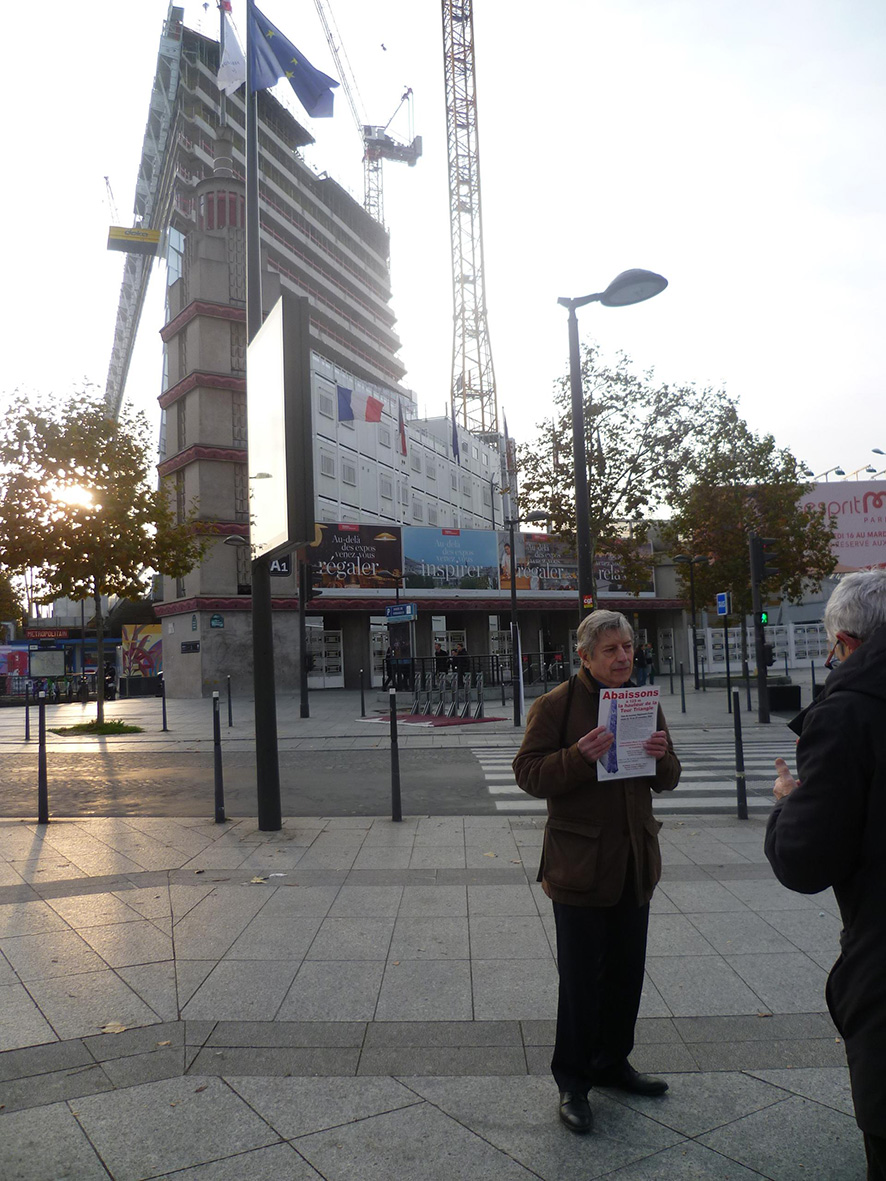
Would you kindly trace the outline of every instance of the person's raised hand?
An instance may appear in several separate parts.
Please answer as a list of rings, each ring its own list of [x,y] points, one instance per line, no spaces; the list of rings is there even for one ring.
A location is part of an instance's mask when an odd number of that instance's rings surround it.
[[[613,742],[613,736],[610,730],[604,726],[599,726],[582,736],[577,745],[582,756],[591,763],[600,759],[609,749]]]
[[[784,759],[776,757],[775,764],[777,775],[773,788],[773,793],[777,799],[781,799],[789,794],[800,785],[800,781],[792,777],[788,765]]]

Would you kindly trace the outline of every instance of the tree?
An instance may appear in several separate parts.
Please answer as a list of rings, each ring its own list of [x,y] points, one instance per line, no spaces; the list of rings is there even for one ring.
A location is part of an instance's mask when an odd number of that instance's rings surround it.
[[[742,616],[742,628],[752,607],[750,583],[748,533],[775,539],[780,575],[765,586],[772,596],[798,602],[809,590],[816,590],[837,565],[831,547],[833,527],[822,509],[803,509],[798,502],[812,487],[809,470],[786,449],[778,449],[772,435],[757,436],[739,415],[736,406],[728,402],[711,420],[703,442],[688,461],[687,484],[674,495],[674,516],[663,531],[670,549],[709,557],[709,565],[695,564],[694,575],[697,602],[712,603],[717,592],[731,590],[734,611]],[[688,574],[681,571],[683,593],[688,593]],[[743,647],[746,652],[746,636],[743,630]]]
[[[14,624],[22,619],[23,605],[19,594],[9,575],[0,570],[0,639],[4,642],[14,638],[14,632],[6,635],[7,629],[4,624]]]
[[[97,722],[104,722],[104,621],[101,608],[102,596],[139,597],[144,593],[153,571],[181,578],[202,558],[207,542],[196,534],[194,514],[178,514],[165,487],[157,486],[147,421],[144,415],[125,411],[118,420],[112,417],[102,397],[92,387],[67,398],[34,399],[20,394],[14,399],[0,430],[0,569],[14,573],[32,572],[38,602],[49,602],[56,598],[93,599],[98,653]]]
[[[655,383],[652,372],[639,375],[633,372],[631,359],[621,353],[612,367],[603,361],[596,344],[582,343],[581,368],[588,465],[589,511],[592,562],[595,554],[612,554],[619,557],[625,585],[636,590],[649,581],[651,561],[638,553],[637,545],[646,539],[649,518],[667,502],[685,478],[686,465],[711,413],[728,401],[721,392]],[[555,383],[553,415],[538,425],[539,437],[519,448],[521,510],[540,509],[549,514],[553,531],[575,542],[575,506],[570,383],[568,374]]]

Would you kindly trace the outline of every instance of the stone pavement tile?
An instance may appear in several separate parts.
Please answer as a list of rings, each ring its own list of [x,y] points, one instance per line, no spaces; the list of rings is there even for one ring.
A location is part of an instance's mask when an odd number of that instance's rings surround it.
[[[252,920],[223,956],[224,960],[280,960],[287,959],[300,962],[308,951],[323,921],[321,917],[287,913],[284,896],[283,905],[277,905],[271,910],[271,902]]]
[[[47,1021],[24,986],[19,984],[0,987],[0,1052],[36,1045],[40,1043],[53,1042],[58,1038],[56,1032]]]
[[[497,861],[508,864],[522,861],[518,847],[509,834],[491,832],[488,839],[472,843],[465,842],[466,866],[470,868],[487,868],[487,861]]]
[[[665,913],[654,916],[650,921],[647,948],[647,956],[715,955],[714,948],[691,918],[677,913],[672,914]]]
[[[0,951],[0,988],[12,986],[19,983],[19,978],[13,969],[7,958]]]
[[[310,1048],[316,1047],[337,1048],[360,1048],[364,1041],[366,1026],[365,1022],[351,1022],[339,1021],[317,1022],[308,1021],[238,1022],[219,1021],[205,1040],[205,1045],[212,1047],[268,1047],[283,1048],[287,1047]]]
[[[45,883],[61,880],[68,881],[89,877],[90,873],[65,857],[48,851],[39,857],[20,861],[10,861],[10,868],[26,883],[39,886]],[[95,872],[111,872],[102,869]],[[130,868],[139,868],[133,864]]]
[[[828,1068],[773,1069],[755,1070],[750,1072],[753,1076],[778,1087],[844,1113],[849,1116],[854,1115],[848,1067],[843,1066]]]
[[[729,965],[745,980],[762,999],[767,1010],[780,1013],[825,1011],[826,1007],[824,996],[827,973],[804,954],[799,952],[762,954],[731,954],[724,957]]]
[[[764,880],[731,880],[724,888],[751,909],[756,911],[785,910],[822,909],[814,897],[789,891],[772,876]]]
[[[75,931],[63,930],[31,935],[17,936],[0,940],[0,948],[22,982],[67,976],[83,972],[102,970],[106,964]]]
[[[494,1076],[525,1075],[527,1071],[526,1060],[522,1047],[435,1047],[366,1048],[362,1053],[357,1074],[365,1075]]]
[[[839,953],[838,948],[830,951],[816,950],[810,950],[806,952],[809,958],[820,967],[829,973],[833,966]]]
[[[502,869],[497,862],[489,862],[487,868],[464,869],[452,868],[441,868],[436,871],[436,882],[440,885],[524,885],[526,881],[525,869],[514,865]]]
[[[701,1043],[693,1043],[687,1046],[701,1071],[737,1070],[756,1071],[767,1068],[816,1067],[838,1067],[845,1064],[846,1058],[843,1043],[834,1038],[826,1039],[806,1039]]]
[[[219,1079],[188,1076],[155,1082],[77,1101],[76,1107],[80,1124],[116,1181],[132,1181],[218,1159],[253,1148],[267,1146],[278,1141],[277,1134]]]
[[[464,820],[460,817],[425,817],[420,819],[416,829],[416,845],[425,846],[456,845],[464,846]]]
[[[700,881],[675,881],[665,878],[657,888],[676,905],[683,914],[725,911],[740,911],[745,909],[743,901],[732,892],[719,883],[710,880]]]
[[[125,1057],[115,1058],[103,1063],[103,1069],[112,1082],[115,1088],[120,1089],[173,1077],[180,1077],[184,1072],[185,1051],[183,1047],[177,1048],[159,1048],[151,1052]]]
[[[525,1046],[552,1046],[555,1038],[556,1023],[554,1019],[530,1019],[519,1022]]]
[[[800,1181],[804,1178],[825,1178],[843,1181],[863,1181],[866,1174],[862,1137],[853,1119],[816,1103],[800,1098],[791,1098],[729,1124],[701,1137],[699,1142],[731,1159],[739,1161],[773,1181]]]
[[[552,1040],[551,1044],[545,1045],[526,1046],[525,1051],[528,1074],[538,1077],[551,1077],[551,1062],[554,1048]]]
[[[659,841],[663,867],[684,866],[692,865],[691,858],[683,851],[668,840],[663,839]]]
[[[350,886],[362,887],[400,885],[405,888],[411,886],[435,884],[439,873],[444,872],[432,869],[412,869],[408,867],[404,869],[391,868],[361,869],[355,868],[341,879]]]
[[[118,968],[117,973],[130,988],[163,1020],[175,1020],[179,1013],[177,994],[177,979],[175,963],[170,961]]]
[[[779,1103],[785,1098],[782,1091],[756,1078],[737,1072],[672,1074],[665,1072],[670,1088],[666,1095],[659,1098],[648,1098],[607,1090],[608,1095],[627,1106],[688,1137],[696,1137],[748,1115]]]
[[[443,844],[420,844],[417,840],[410,857],[409,869],[442,869],[457,870],[466,868],[466,855],[463,843]]]
[[[401,885],[357,887],[350,885],[343,885],[328,912],[331,917],[393,917],[397,915],[404,889]]]
[[[398,962],[391,961],[386,965],[374,1018],[379,1021],[470,1020],[474,1015],[471,998],[471,963],[466,960],[402,960]]]
[[[421,1100],[415,1093],[389,1077],[367,1078],[330,1077],[326,1079],[302,1077],[290,1078],[229,1077],[229,1084],[279,1135],[289,1140],[327,1129],[343,1126],[377,1115],[420,1104]],[[401,1174],[403,1181],[407,1181],[408,1174]]]
[[[679,1135],[635,1111],[596,1092],[591,1100],[595,1123],[591,1136],[574,1137],[558,1120],[556,1087],[552,1080],[529,1076],[517,1078],[403,1078],[404,1083],[466,1128],[547,1181],[583,1181],[604,1176],[621,1165],[642,1158],[681,1140]]]
[[[341,1127],[299,1138],[296,1143],[299,1152],[329,1181],[388,1181],[392,1178],[419,1178],[423,1181],[451,1181],[455,1177],[473,1178],[479,1181],[529,1181],[533,1175],[508,1156],[428,1104],[419,1104],[391,1113],[373,1116]]]
[[[291,987],[277,1013],[277,1018],[282,1021],[370,1021],[375,1013],[384,970],[383,961],[304,961],[298,971]]]
[[[298,868],[301,873],[319,870],[334,871],[347,871],[352,868],[360,849],[360,844],[352,841],[343,842],[332,839],[331,834],[321,834],[300,860]]]
[[[539,913],[532,892],[527,885],[468,885],[468,904],[471,917],[516,916],[534,916]]]
[[[280,1007],[294,978],[300,961],[288,960],[275,960],[250,961],[231,960],[218,963],[186,1004],[182,1006],[181,1015],[187,1019],[247,1020],[272,1020]]]
[[[245,889],[238,887],[219,887],[200,901],[181,919],[176,921],[175,930],[176,955],[189,959],[218,959],[227,951],[255,916],[269,900],[271,894],[265,887]]]
[[[818,1039],[837,1036],[828,1013],[772,1014],[765,1010],[752,1015],[680,1017],[674,1019],[673,1024],[682,1040],[687,1044],[702,1042],[723,1042]]]
[[[45,1073],[93,1065],[95,1060],[83,1043],[78,1039],[62,1042],[55,1042],[7,1051],[0,1053],[0,1082],[28,1077]]]
[[[686,916],[712,947],[721,954],[761,953],[766,952],[791,952],[795,950],[794,945],[757,914],[749,911],[737,912],[721,912],[694,914]]]
[[[445,959],[467,960],[470,956],[468,930],[468,918],[462,917],[425,916],[400,916],[396,921],[388,955],[390,960]]]
[[[180,1022],[184,1028],[184,1040],[186,1046],[202,1046],[211,1035],[218,1023],[214,1021],[192,1020],[184,1021]]]
[[[160,1019],[122,979],[110,969],[98,972],[82,973],[64,978],[41,980],[29,983],[27,990],[59,1038],[66,1039],[97,1034],[108,1022],[117,1022],[128,1027],[160,1024]]]
[[[367,1026],[364,1045],[366,1049],[384,1049],[406,1047],[522,1047],[520,1027],[516,1021],[455,1021],[451,1022],[415,1021],[411,1022],[372,1022]]]
[[[43,901],[33,901],[21,903],[0,905],[0,941],[6,938],[57,931],[68,930],[68,925],[49,904]]]
[[[177,957],[175,963],[177,999],[179,1010],[183,1009],[209,974],[215,967],[218,961],[214,959],[193,961]]]
[[[651,979],[647,968],[645,975],[639,1015],[641,1019],[648,1019],[668,1018],[672,1016],[671,1009]]]
[[[339,885],[300,885],[285,878],[282,883],[283,888],[277,891],[269,904],[271,914],[275,913],[276,909],[291,915],[313,915],[324,917],[329,911],[340,889]]]
[[[394,917],[358,917],[338,918],[328,917],[324,920],[305,957],[312,960],[383,960],[387,957],[395,922]]]
[[[694,1057],[690,1049],[684,1045],[669,1042],[660,1044],[651,1043],[635,1046],[630,1056],[630,1060],[635,1069],[641,1072],[657,1075],[688,1072],[696,1072],[698,1068]]]
[[[660,1044],[665,1043],[678,1043],[682,1041],[674,1020],[670,1018],[640,1018],[635,1025],[635,1044],[640,1045],[650,1043]]]
[[[216,890],[216,884],[197,878],[192,875],[190,879],[191,884],[173,884],[168,887],[169,904],[174,922],[178,923],[194,910],[197,905]]]
[[[699,1016],[715,1014],[752,1014],[768,1007],[734,970],[720,956],[684,956],[680,957],[654,957],[647,960],[646,970],[671,1014],[643,1013],[649,1015]]]
[[[295,846],[279,847],[262,847],[254,848],[241,864],[237,872],[248,873],[252,876],[278,873],[287,875],[294,871],[309,850],[305,848]]]
[[[2,1116],[2,1145],[0,1155],[4,1176],[13,1181],[81,1181],[108,1181],[108,1174],[80,1125],[66,1103],[55,1103],[45,1107],[8,1113]]]
[[[781,933],[800,951],[830,954],[832,963],[839,953],[839,938],[842,925],[839,919],[825,911],[804,909],[792,910],[759,911],[760,917]]]
[[[100,1065],[94,1064],[64,1069],[0,1083],[0,1108],[4,1112],[3,1121],[6,1112],[49,1105],[64,1100],[111,1090],[115,1085]],[[0,1171],[3,1167],[3,1151],[0,1147]],[[2,1143],[2,1131],[0,1131],[0,1143]]]
[[[71,926],[77,929],[87,927],[136,921],[145,918],[124,899],[112,893],[99,893],[53,898],[47,904]],[[168,914],[168,902],[165,909]]]
[[[343,1075],[352,1076],[356,1074],[360,1055],[359,1048],[302,1047],[269,1048],[231,1047],[225,1048],[203,1047],[189,1065],[188,1072],[194,1075],[245,1076],[324,1076]]]
[[[413,851],[411,841],[409,845],[395,846],[374,846],[362,848],[353,863],[354,871],[395,869],[406,870],[410,867]]]
[[[217,1161],[157,1177],[153,1181],[243,1181],[245,1177],[250,1181],[322,1181],[319,1174],[301,1157],[293,1146],[283,1143],[242,1153]]]
[[[181,1048],[184,1043],[184,1022],[172,1021],[145,1027],[128,1029],[118,1034],[101,1034],[84,1038],[82,1043],[95,1062],[104,1063],[119,1057],[125,1057],[153,1052],[159,1048],[164,1048],[164,1043],[174,1048]]]
[[[181,869],[193,871],[232,870],[238,869],[244,865],[253,847],[249,846],[233,846],[225,845],[221,847],[214,846],[203,849],[185,862]]]
[[[472,960],[472,972],[474,1015],[478,1020],[544,1020],[553,1017],[556,1011],[558,982],[555,964],[549,955],[537,959],[513,960]]]
[[[488,960],[507,960],[543,958],[550,955],[550,947],[540,916],[530,915],[511,917],[470,917],[470,928],[471,946],[475,956]]]
[[[650,915],[663,914],[674,914],[679,913],[678,908],[662,891],[657,889],[654,893],[650,902]]]
[[[607,1181],[707,1181],[758,1181],[761,1175],[725,1158],[720,1154],[689,1141],[685,1141],[608,1174]]]
[[[171,938],[160,931],[153,923],[140,918],[134,921],[78,928],[78,934],[109,966],[118,968],[169,961],[173,959],[173,947]]]

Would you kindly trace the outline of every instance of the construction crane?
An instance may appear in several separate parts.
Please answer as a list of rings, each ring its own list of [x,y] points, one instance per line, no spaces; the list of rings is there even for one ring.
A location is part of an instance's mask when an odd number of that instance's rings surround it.
[[[413,167],[423,151],[421,137],[414,136],[412,121],[412,89],[406,89],[395,112],[385,125],[369,124],[365,117],[356,80],[328,0],[315,0],[315,5],[337,68],[339,78],[350,108],[364,151],[364,208],[380,225],[384,223],[382,160],[400,161]],[[408,106],[410,143],[402,143],[389,134],[388,129],[404,104]]]
[[[449,176],[451,243],[454,313],[453,326],[452,403],[456,419],[469,430],[500,447],[496,388],[487,321],[482,235],[480,169],[473,35],[472,0],[442,0]]]

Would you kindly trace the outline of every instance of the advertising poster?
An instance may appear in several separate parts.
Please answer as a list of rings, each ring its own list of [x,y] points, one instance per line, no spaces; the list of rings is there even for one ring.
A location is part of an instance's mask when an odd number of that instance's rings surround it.
[[[515,533],[516,586],[517,590],[563,590],[568,591],[577,589],[577,560],[573,547],[559,537],[544,533],[520,533]],[[499,533],[499,589],[510,591],[510,533]]]
[[[9,646],[0,646],[0,675],[21,676],[26,676],[28,671],[28,649]]]
[[[160,624],[138,624],[136,625],[123,625],[121,631],[122,640],[121,665],[121,673],[123,677],[158,677],[162,671],[162,644]]]
[[[418,589],[456,588],[466,590],[494,590],[498,584],[496,534],[489,530],[434,529],[415,527],[402,527],[405,583],[407,588]]]
[[[801,507],[823,507],[828,516],[835,518],[835,536],[831,548],[838,561],[837,574],[886,564],[886,481],[836,481],[818,483],[810,494],[801,501]]]
[[[594,570],[598,593],[601,598],[607,595],[624,594],[636,594],[640,597],[655,597],[654,570],[650,565],[647,581],[636,591],[631,591],[624,585],[624,575],[621,559],[616,555],[596,554],[594,562]],[[651,543],[647,542],[636,546],[636,553],[650,558],[653,552]]]
[[[315,587],[379,589],[394,589],[402,586],[402,563],[401,530],[396,525],[316,524],[316,539],[305,551],[312,568],[312,582]]]
[[[598,725],[607,727],[613,735],[614,740],[608,751],[597,763],[598,781],[655,775],[655,759],[643,750],[643,743],[651,737],[656,728],[660,692],[658,686],[630,687],[623,688],[601,688],[598,719]]]

